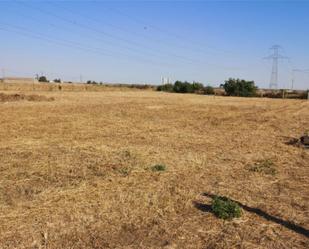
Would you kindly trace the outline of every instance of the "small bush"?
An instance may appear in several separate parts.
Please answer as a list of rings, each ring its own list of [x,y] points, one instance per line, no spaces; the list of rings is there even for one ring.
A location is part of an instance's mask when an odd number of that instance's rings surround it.
[[[165,171],[166,170],[166,166],[162,164],[157,164],[153,166],[152,165],[151,170],[155,172],[160,171]]]
[[[121,168],[117,171],[123,176],[128,176],[130,173],[130,169],[128,168]]]
[[[141,90],[150,89],[154,87],[152,85],[144,84],[127,84],[129,85],[124,85],[130,88],[141,89]]]
[[[99,84],[95,81],[88,80],[86,83],[87,84],[91,84],[95,85]]]
[[[203,93],[206,95],[214,95],[215,93],[214,88],[211,86],[206,86],[205,88],[204,86]]]
[[[226,197],[217,196],[213,199],[211,207],[214,214],[218,217],[222,219],[228,219],[239,218],[241,215],[242,214],[241,209],[238,204]]]
[[[250,168],[249,166],[249,171],[255,172],[262,173],[270,175],[274,175],[278,172],[277,171],[274,166],[275,166],[272,160],[268,159],[264,160],[262,160],[257,162],[253,165]]]
[[[38,79],[39,82],[48,82],[48,80],[46,76],[40,76]]]

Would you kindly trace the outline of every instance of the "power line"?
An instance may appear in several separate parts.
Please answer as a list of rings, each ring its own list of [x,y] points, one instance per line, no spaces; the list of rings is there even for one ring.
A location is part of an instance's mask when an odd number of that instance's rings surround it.
[[[68,18],[65,18],[52,12],[44,10],[44,9],[37,7],[30,6],[27,4],[23,2],[17,2],[28,8],[36,9],[42,12],[52,16],[70,24],[81,28],[84,29],[92,31],[101,35],[109,37],[113,39],[117,42],[121,41],[129,44],[132,46],[137,46],[138,48],[142,48],[149,49],[142,44],[128,40],[118,36],[113,35],[99,29],[97,29],[89,25],[86,25],[75,21]],[[163,51],[159,49],[154,49],[152,48],[153,51],[157,51],[161,54],[163,54],[171,56],[182,60],[188,62],[192,64],[196,63],[201,64],[207,64],[215,67],[222,68],[227,70],[236,69],[232,67],[227,67],[219,65],[216,65],[208,62],[196,60],[191,59],[184,56],[179,55],[169,52]]]
[[[68,28],[64,28],[62,25],[61,27],[51,23],[48,23],[44,22],[54,29],[60,30],[59,29],[59,28],[64,29],[69,32],[73,31],[72,30]],[[109,42],[103,39],[92,35],[93,38],[94,36],[94,39],[104,43],[107,44],[111,45],[115,45],[115,42]],[[18,13],[18,15],[24,16],[24,17],[34,21],[38,21],[38,19],[37,18],[33,18],[33,16],[28,16],[23,13],[22,14]],[[133,52],[131,51],[135,51],[139,52],[139,50],[134,48],[131,48],[127,46],[121,46],[123,47],[128,51]],[[153,52],[148,50],[149,51],[145,51],[146,53],[152,56],[157,54]],[[159,55],[162,56],[166,56],[165,54]]]
[[[103,25],[109,26],[127,33],[130,34],[134,34],[137,36],[143,37],[152,42],[163,44],[168,46],[168,43],[174,47],[175,45],[179,47],[179,48],[188,49],[188,47],[187,46],[183,46],[179,44],[172,42],[168,42],[171,40],[167,39],[166,39],[163,41],[154,37],[150,37],[148,36],[132,30],[129,31],[125,28],[121,27],[117,25],[106,22],[107,21],[102,22],[99,20],[90,15],[86,15],[80,12],[76,13],[76,11],[72,11],[71,9],[61,6],[61,10],[62,9],[74,15],[78,14],[78,16],[81,16],[87,19],[100,24],[100,25],[104,24]],[[194,48],[189,48],[190,50],[195,51],[201,51],[200,49],[196,49],[196,47],[192,47]],[[54,2],[52,4],[50,3],[52,6],[59,4]],[[182,37],[181,41],[183,39]],[[192,45],[192,44],[193,43],[189,44]]]
[[[132,41],[123,38],[118,36],[113,35],[99,29],[92,27],[93,26],[83,24],[75,21],[68,18],[65,18],[61,16],[45,10],[38,7],[29,6],[29,5],[22,2],[17,2],[29,8],[37,9],[38,10],[42,12],[52,16],[70,24],[81,28],[84,29],[97,33],[101,35],[109,37],[113,39],[117,42],[121,41],[130,44],[131,46],[135,46],[139,48],[143,47],[144,48],[149,49],[142,44]],[[186,61],[194,62],[194,60],[186,58],[187,57],[177,55],[175,54],[169,53],[170,55]],[[157,49],[155,49],[161,53],[166,53]]]
[[[87,45],[74,41],[67,40],[63,39],[60,40],[59,38],[57,39],[51,38],[42,33],[41,34],[36,32],[37,33],[30,31],[27,28],[19,26],[8,24],[3,23],[3,25],[9,26],[15,29],[17,29],[21,31],[21,32],[33,34],[38,38],[43,40],[56,43],[62,45],[70,46],[73,48],[75,48],[90,52],[104,54],[102,55],[113,57],[116,53],[113,51],[108,51],[108,53],[106,53],[106,52],[108,50],[104,49],[105,52],[103,52],[102,53],[102,49],[94,47],[88,47]],[[143,60],[143,62],[152,62],[149,60]],[[119,54],[122,55],[124,54]]]
[[[230,53],[231,52],[220,49],[219,49],[215,47],[207,45],[188,39],[188,37],[171,32],[163,28],[151,24],[147,24],[147,27],[151,27],[153,29],[158,31],[159,32],[169,36],[172,37],[176,38],[178,40],[185,41],[189,43],[190,43],[190,45],[198,43],[201,47],[197,50],[201,51],[205,51],[204,48],[207,47],[221,53],[230,54]],[[118,14],[118,15],[125,16],[138,24],[145,26],[145,22],[139,18],[136,17],[123,12],[118,9],[112,7],[108,7],[104,6],[106,8]],[[195,48],[197,48],[196,45]]]
[[[66,40],[63,40],[51,38],[43,34],[37,34],[33,32],[29,31],[25,28],[23,27],[19,27],[15,25],[3,24],[10,27],[12,27],[18,30],[19,31],[13,31],[13,34],[14,33],[24,36],[40,40],[42,40],[49,43],[63,46],[79,50],[96,54],[100,54],[111,57],[115,58],[115,53],[113,52],[107,53],[98,48],[93,48],[85,47],[83,44]],[[162,63],[158,64],[150,60],[145,60],[145,59],[130,57],[142,64],[146,63],[150,63],[156,66],[162,66]],[[12,32],[11,30],[4,28],[0,28],[0,29],[8,32]],[[167,64],[165,65],[172,66],[168,64]],[[128,58],[124,58],[127,59],[128,61]]]
[[[107,56],[112,56],[112,54],[105,53],[101,51],[96,48],[87,48],[80,46],[81,43],[69,41],[67,40],[50,38],[44,34],[36,33],[28,30],[27,28],[19,26],[3,23],[1,24],[0,22],[0,25],[4,25],[14,29],[16,29],[19,31],[13,31],[16,32],[18,34],[22,34],[22,35],[38,39],[43,40],[50,43],[65,46],[82,50],[90,52],[94,52],[103,54]],[[4,30],[8,32],[13,32],[8,29],[4,28],[0,28],[2,30]]]
[[[85,52],[96,54],[102,54],[106,56],[109,56],[114,57],[114,55],[110,54],[104,53],[96,48],[95,49],[87,47],[83,47],[81,43],[74,42],[66,40],[62,40],[58,39],[50,38],[44,34],[37,34],[33,32],[27,30],[26,28],[18,26],[7,24],[1,24],[3,25],[1,26],[6,25],[12,28],[10,29],[0,26],[0,30],[2,30],[6,32],[12,33],[26,37],[49,43],[53,45],[58,45],[71,48],[72,49],[76,49]],[[134,59],[143,65],[146,62],[150,63],[161,68],[162,64],[162,63],[158,64],[151,61],[141,60]],[[18,30],[10,30],[13,28]],[[131,60],[127,58],[129,62],[131,62]],[[168,65],[166,66],[172,66],[170,65],[166,64]]]

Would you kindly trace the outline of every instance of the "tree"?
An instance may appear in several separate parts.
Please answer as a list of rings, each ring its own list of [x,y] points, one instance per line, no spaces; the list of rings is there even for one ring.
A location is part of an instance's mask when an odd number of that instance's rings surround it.
[[[60,78],[58,79],[54,79],[54,82],[57,83],[61,83],[61,79]]]
[[[204,88],[203,84],[196,82],[191,83],[186,81],[182,82],[183,81],[177,81],[173,84],[164,84],[157,87],[157,91],[162,91],[180,93],[203,93]]]
[[[46,77],[47,76],[40,76],[38,79],[39,82],[48,82],[48,81]]]
[[[193,93],[194,91],[193,86],[194,85],[186,81],[185,82],[177,81],[176,81],[173,87],[173,91],[177,93]]]
[[[249,81],[237,79],[234,79],[230,78],[229,80],[225,81],[226,82],[222,85],[227,95],[232,96],[251,97],[255,96],[256,94],[257,87],[255,85],[254,81]]]
[[[202,83],[194,82],[192,84],[192,91],[196,93],[202,93],[204,88],[203,84]]]

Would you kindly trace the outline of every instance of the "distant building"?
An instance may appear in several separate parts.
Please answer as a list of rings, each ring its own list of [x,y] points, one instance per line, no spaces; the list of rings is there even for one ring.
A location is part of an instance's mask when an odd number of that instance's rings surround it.
[[[38,80],[34,78],[30,78],[16,77],[4,77],[6,78],[2,78],[1,77],[0,82],[5,83],[30,83],[28,84],[38,83]]]

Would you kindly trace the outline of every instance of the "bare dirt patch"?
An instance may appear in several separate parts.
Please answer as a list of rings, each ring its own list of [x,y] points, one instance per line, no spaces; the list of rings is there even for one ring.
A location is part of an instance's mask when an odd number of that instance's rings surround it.
[[[33,94],[29,95],[21,94],[15,93],[17,94],[10,94],[0,93],[0,102],[6,102],[23,101],[52,101],[56,100],[52,97],[48,97],[41,95],[37,95]]]

